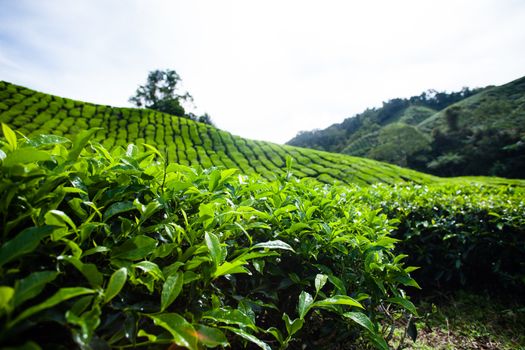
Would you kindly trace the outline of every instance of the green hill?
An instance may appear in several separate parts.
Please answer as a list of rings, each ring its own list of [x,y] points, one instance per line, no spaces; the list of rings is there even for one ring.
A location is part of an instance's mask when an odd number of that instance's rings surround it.
[[[155,146],[169,161],[191,166],[237,168],[247,174],[258,174],[267,179],[272,179],[286,171],[286,160],[292,158],[291,169],[296,177],[311,177],[325,183],[340,182],[346,184],[354,183],[358,184],[414,182],[419,183],[440,182],[440,178],[390,164],[369,159],[267,142],[244,139],[206,124],[146,109],[120,108],[83,102],[39,92],[3,81],[0,84],[0,122],[7,124],[22,134],[29,137],[39,134],[50,134],[71,137],[80,131],[90,128],[101,128],[94,136],[94,140],[109,149],[119,147],[126,148],[128,144],[133,143],[143,150],[145,144]],[[474,182],[509,183],[509,181],[496,178],[475,178]]]
[[[326,183],[334,182],[366,184],[377,182],[394,183],[408,181],[423,183],[431,181],[433,177],[418,172],[371,160],[295,147],[245,139],[202,123],[146,109],[121,108],[92,104],[42,93],[6,82],[0,82],[0,122],[5,123],[25,135],[48,134],[72,136],[82,130],[98,127],[103,128],[95,134],[93,139],[109,149],[116,147],[126,147],[130,143],[135,143],[142,149],[144,143],[157,147],[171,161],[186,165],[199,165],[206,168],[211,166],[237,168],[247,174],[257,173],[266,178],[270,179],[285,171],[287,157],[293,158],[292,171],[297,177],[312,177]]]
[[[406,99],[394,99],[384,103],[381,108],[369,109],[364,112],[325,129],[300,133],[287,144],[376,159],[442,176],[477,175],[495,175],[507,177],[525,177],[525,77],[504,85],[450,93],[438,93],[433,91]]]

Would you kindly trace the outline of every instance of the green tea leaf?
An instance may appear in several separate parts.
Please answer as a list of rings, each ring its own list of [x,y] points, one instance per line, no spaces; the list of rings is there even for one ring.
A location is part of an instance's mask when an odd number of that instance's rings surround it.
[[[118,202],[114,203],[107,208],[104,212],[103,221],[107,221],[110,218],[118,214],[132,210],[136,209],[132,201],[127,201],[125,202]]]
[[[143,259],[155,250],[157,244],[156,240],[150,237],[143,235],[138,235],[132,238],[131,238],[126,241],[121,245],[117,247],[113,248],[112,253],[113,251],[112,258],[117,259],[138,260]]]
[[[28,148],[21,148],[7,154],[6,158],[3,161],[3,165],[7,167],[12,166],[18,164],[27,164],[42,161],[52,160],[51,155],[47,152],[39,150]]]
[[[252,249],[257,248],[278,249],[294,251],[292,247],[288,244],[280,240],[272,240],[274,241],[269,241],[255,244],[252,248]]]
[[[69,216],[63,212],[59,210],[49,210],[45,215],[45,221],[47,225],[54,226],[65,227],[69,226],[70,227],[74,230],[76,231],[76,226]]]
[[[33,272],[28,276],[22,279],[15,284],[15,289],[16,291],[14,301],[14,308],[16,308],[26,301],[31,299],[39,294],[44,288],[46,284],[52,281],[57,277],[59,273],[54,271],[40,271],[38,272]]]
[[[400,297],[393,297],[386,300],[389,302],[397,304],[403,307],[408,311],[414,315],[418,317],[418,313],[416,308],[414,304],[410,301],[404,298]]]
[[[198,324],[196,327],[196,335],[200,343],[204,344],[207,347],[216,347],[220,346],[223,347],[227,347],[229,344],[225,335],[220,329],[207,326]]]
[[[101,286],[103,282],[103,276],[95,265],[91,263],[84,263],[79,259],[75,257],[71,256],[61,256],[62,259],[72,264],[78,271],[82,273],[87,280],[88,280],[92,287],[96,288]]]
[[[225,326],[221,328],[223,328],[228,330],[234,333],[251,342],[256,345],[260,348],[264,350],[271,350],[271,347],[267,344],[253,335],[242,330],[237,328],[226,326]]]
[[[193,326],[184,319],[181,315],[174,313],[163,313],[165,314],[151,315],[147,315],[156,325],[165,329],[170,333],[175,343],[180,346],[183,346],[191,350],[198,350],[198,339],[196,331]]]
[[[328,279],[328,276],[323,274],[317,274],[315,278],[315,285],[317,294],[326,283]]]
[[[211,319],[217,322],[222,322],[228,324],[236,324],[242,327],[247,327],[255,330],[257,329],[251,318],[237,309],[230,309],[223,308],[219,309],[213,309],[204,313],[203,318]]]
[[[10,147],[11,151],[13,151],[17,149],[17,138],[15,132],[7,125],[3,123],[2,124],[2,129],[4,136],[6,139]]]
[[[315,302],[313,306],[316,307],[322,307],[334,305],[345,305],[358,307],[364,309],[364,308],[359,302],[352,298],[348,296],[342,295],[336,295],[334,296],[323,300],[317,301]]]
[[[96,292],[94,290],[80,287],[68,287],[59,289],[55,294],[43,302],[37,305],[31,307],[25,310],[15,319],[8,324],[8,327],[12,327],[19,322],[41,311],[52,307],[62,302],[81,295],[92,294]]]
[[[304,320],[304,316],[307,314],[311,307],[313,303],[313,298],[308,292],[302,291],[299,297],[298,310],[299,317]]]
[[[89,141],[89,140],[98,130],[102,130],[102,128],[92,128],[88,130],[83,130],[79,132],[76,136],[71,149],[70,148],[67,160],[70,161],[76,161],[79,156],[81,152]]]
[[[161,312],[171,305],[181,292],[184,280],[184,273],[179,271],[173,275],[169,276],[166,280],[163,286],[161,296]]]
[[[27,143],[28,146],[39,148],[37,147],[50,146],[57,144],[71,143],[69,142],[71,142],[68,138],[56,135],[45,135],[41,134],[34,137],[30,139]]]
[[[219,266],[218,266],[216,270],[213,274],[213,278],[215,278],[219,277],[223,275],[241,273],[250,273],[250,271],[246,268],[243,266],[247,264],[247,262],[243,260],[235,260],[231,262],[225,262]]]
[[[137,268],[143,271],[143,272],[152,276],[156,279],[164,279],[164,276],[158,265],[150,261],[141,261],[141,262],[131,265],[135,268]]]
[[[113,299],[117,295],[118,295],[121,290],[124,286],[127,278],[127,269],[123,267],[113,273],[110,278],[106,289],[104,293],[104,302],[106,303]]]
[[[295,205],[287,205],[287,206],[279,208],[280,209],[274,210],[276,211],[272,214],[277,217],[278,216],[284,213],[289,213],[298,209]]]
[[[218,238],[215,234],[206,232],[205,235],[205,239],[206,245],[208,248],[213,263],[216,268],[221,264],[224,258],[223,255],[222,249],[220,245],[220,242]]]
[[[361,326],[365,328],[371,332],[371,333],[375,333],[375,328],[373,324],[369,318],[364,313],[360,312],[347,312],[343,314],[343,316],[349,318]]]
[[[289,316],[285,313],[284,313],[282,318],[285,322],[285,325],[289,336],[291,336],[298,332],[302,327],[304,324],[304,319],[302,318],[298,318],[292,321],[290,320]]]
[[[43,226],[41,227],[32,227],[24,230],[11,240],[3,244],[0,248],[0,266],[2,266],[9,262],[26,254],[30,253],[36,249],[42,239],[48,236],[53,232],[54,228],[50,226]]]
[[[6,286],[0,286],[0,315],[2,314],[4,310],[8,309],[8,306],[12,299],[15,292],[15,291],[12,287]]]

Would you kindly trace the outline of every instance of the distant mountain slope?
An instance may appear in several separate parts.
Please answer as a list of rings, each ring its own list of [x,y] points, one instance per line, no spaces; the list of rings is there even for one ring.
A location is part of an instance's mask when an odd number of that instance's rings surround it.
[[[396,166],[371,160],[289,146],[283,146],[271,143],[244,139],[213,127],[187,119],[145,109],[119,108],[82,102],[38,92],[6,82],[0,82],[0,122],[5,123],[25,135],[50,134],[72,136],[82,130],[94,127],[103,127],[95,135],[95,140],[109,149],[119,146],[125,148],[130,142],[140,146],[145,143],[156,147],[172,161],[187,165],[234,167],[248,174],[257,173],[266,178],[271,178],[285,171],[287,157],[293,158],[292,171],[298,177],[313,177],[325,183],[335,182],[365,184],[377,182],[395,183],[409,181],[424,183],[438,179],[431,176],[408,169],[403,169]]]
[[[452,176],[465,175],[495,175],[509,177],[525,177],[525,76],[504,85],[472,90],[466,89],[456,93],[426,93],[406,99],[394,99],[384,103],[382,108],[369,109],[364,112],[325,129],[300,133],[287,144],[371,158],[438,175]]]

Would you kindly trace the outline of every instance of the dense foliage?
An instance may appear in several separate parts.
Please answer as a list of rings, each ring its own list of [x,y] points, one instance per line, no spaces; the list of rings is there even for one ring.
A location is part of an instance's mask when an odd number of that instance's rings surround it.
[[[324,183],[334,182],[366,184],[379,182],[394,183],[409,181],[424,183],[434,179],[430,176],[384,163],[353,157],[246,139],[195,121],[145,109],[117,108],[81,102],[37,92],[29,89],[0,81],[0,122],[10,124],[13,129],[31,137],[41,134],[50,134],[72,138],[81,131],[90,128],[101,127],[93,136],[93,140],[100,143],[108,150],[134,143],[141,151],[145,150],[144,143],[155,146],[170,162],[206,168],[213,167],[236,168],[245,174],[258,174],[267,179],[272,179],[283,174],[287,157],[293,157],[292,171],[297,178],[312,177]]]
[[[418,286],[402,262],[405,256],[393,254],[396,240],[389,236],[395,224],[385,215],[361,201],[357,189],[324,185],[314,180],[296,180],[287,172],[274,182],[240,175],[233,169],[200,169],[166,162],[158,151],[150,147],[143,153],[132,145],[109,152],[98,143],[88,143],[95,130],[79,132],[74,142],[60,136],[41,136],[17,139],[15,132],[3,125],[5,139],[1,142],[0,163],[0,219],[2,223],[0,251],[0,343],[2,347],[24,345],[30,349],[47,348],[164,348],[167,343],[190,349],[231,346],[238,349],[250,343],[263,349],[306,348],[364,348],[366,343],[386,350],[390,327],[396,319],[417,313],[402,288]]]
[[[337,152],[384,161],[440,176],[478,175],[501,176],[511,178],[523,178],[525,174],[525,78],[521,78],[502,86],[448,93],[429,92],[406,99],[393,99],[384,103],[381,108],[369,109],[360,114],[324,129],[301,133],[288,143],[292,145]]]
[[[484,186],[477,184],[458,183],[438,184],[440,185],[414,186],[401,185],[397,186],[374,185],[360,189],[361,199],[374,208],[379,208],[390,218],[396,218],[400,221],[393,236],[401,240],[397,247],[398,251],[409,254],[408,262],[421,268],[413,274],[424,289],[469,287],[474,290],[487,290],[493,292],[507,291],[516,294],[525,292],[525,188],[509,186]]]

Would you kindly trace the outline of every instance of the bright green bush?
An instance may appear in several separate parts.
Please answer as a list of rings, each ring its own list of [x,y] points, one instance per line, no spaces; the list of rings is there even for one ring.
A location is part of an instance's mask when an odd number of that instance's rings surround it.
[[[55,136],[39,136],[31,140],[16,139],[15,133],[3,125],[5,139],[1,141],[0,216],[2,223],[0,254],[0,346],[19,346],[61,349],[82,348],[156,348],[174,343],[183,348],[223,347],[244,348],[250,343],[264,349],[308,346],[313,349],[328,340],[330,347],[352,343],[363,348],[367,342],[379,348],[388,349],[381,332],[391,318],[417,312],[401,287],[417,285],[401,262],[404,257],[393,254],[396,240],[389,236],[394,224],[385,215],[355,200],[360,195],[358,189],[322,185],[314,180],[295,180],[289,173],[272,182],[240,175],[234,169],[202,169],[164,163],[161,154],[152,148],[141,154],[136,147],[116,148],[110,153],[97,144],[87,142],[97,129],[80,132],[74,141]]]

